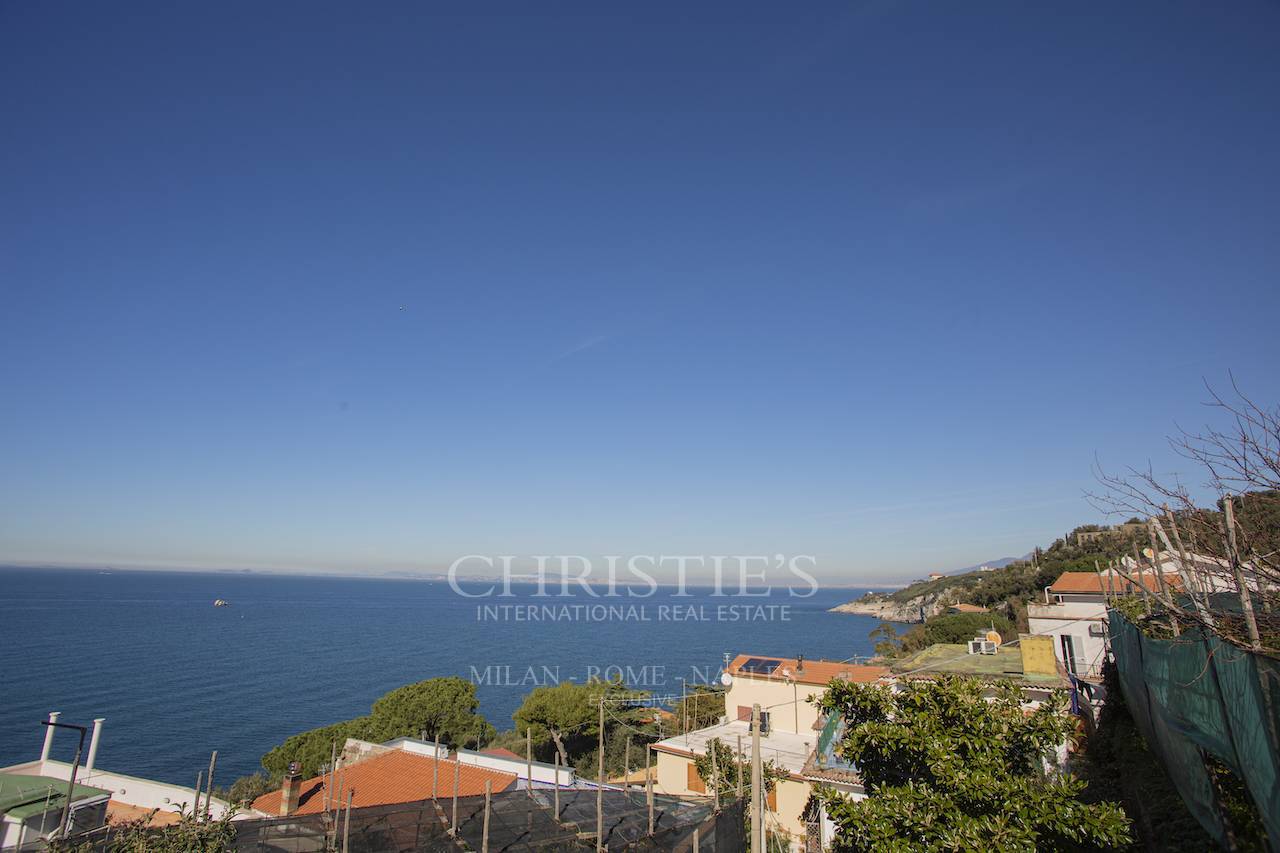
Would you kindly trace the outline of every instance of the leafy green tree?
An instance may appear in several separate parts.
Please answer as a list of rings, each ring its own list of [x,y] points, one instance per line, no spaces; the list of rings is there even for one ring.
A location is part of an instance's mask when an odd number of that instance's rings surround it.
[[[291,736],[263,756],[260,763],[270,776],[277,779],[284,774],[291,762],[298,762],[303,778],[318,775],[322,767],[330,762],[335,743],[339,752],[347,738],[366,739],[374,729],[370,717],[362,717],[314,729]]]
[[[915,625],[903,635],[898,636],[891,623],[883,623],[868,636],[873,639],[884,637],[875,646],[876,653],[888,657],[910,654],[938,643],[963,643],[992,629],[999,632],[1006,642],[1016,638],[1016,631],[1012,622],[1004,615],[997,613],[960,613],[935,616],[923,623]]]
[[[477,712],[479,705],[475,684],[458,676],[425,680],[396,689],[384,695],[373,704],[371,716],[379,739],[385,740],[411,733],[421,735],[426,739],[456,745],[487,739],[493,735],[492,727]]]
[[[874,648],[875,654],[884,657],[894,657],[902,651],[898,633],[893,623],[883,622],[869,633],[869,638],[875,643]]]
[[[722,800],[736,798],[738,774],[741,768],[743,784],[743,796],[749,800],[751,796],[751,772],[749,755],[739,759],[734,749],[717,738],[712,738],[704,754],[694,759],[698,774],[707,785],[707,793],[712,794],[712,779],[716,778]],[[776,788],[776,780],[785,772],[775,762],[762,760],[762,780],[766,795]],[[713,752],[715,757],[713,775]]]
[[[602,697],[608,702],[606,717],[606,740],[611,729],[617,725],[632,726],[640,724],[644,715],[641,703],[648,694],[629,690],[619,681],[593,680],[585,683],[567,682],[535,688],[512,716],[518,733],[531,729],[534,740],[541,743],[550,740],[564,765],[573,766],[575,761],[596,748],[599,729],[599,702]]]
[[[237,806],[250,804],[254,800],[263,795],[279,788],[279,780],[259,772],[236,778],[229,788],[215,788],[215,795]]]
[[[518,733],[530,729],[538,740],[552,739],[563,765],[571,764],[566,742],[571,736],[590,735],[598,731],[598,709],[596,703],[600,694],[599,690],[592,691],[589,685],[566,681],[552,686],[539,686],[529,693],[512,717]]]
[[[1085,784],[1058,772],[1046,773],[1045,766],[1058,744],[1074,735],[1074,720],[1063,712],[1063,697],[1057,696],[1029,714],[1023,712],[1021,691],[1009,681],[999,685],[994,700],[987,699],[985,686],[976,680],[945,676],[931,681],[908,682],[899,694],[886,686],[834,682],[820,703],[825,713],[842,715],[848,728],[839,752],[857,765],[869,797],[855,802],[828,788],[818,795],[837,826],[836,851],[1067,851],[1108,849],[1129,843],[1129,821],[1120,807],[1112,803],[1085,804],[1078,798]]]
[[[716,725],[726,713],[724,691],[707,685],[693,685],[691,692],[680,701],[676,702],[672,710],[679,725],[683,727],[687,718],[689,731]]]
[[[370,715],[314,729],[290,737],[262,757],[261,765],[274,779],[282,776],[291,762],[298,762],[304,777],[317,775],[331,759],[334,743],[340,751],[347,738],[380,741],[409,736],[418,737],[425,731],[428,738],[436,738],[453,746],[478,739],[482,742],[493,735],[493,729],[476,710],[478,706],[474,685],[456,676],[422,681],[389,692],[374,703]]]

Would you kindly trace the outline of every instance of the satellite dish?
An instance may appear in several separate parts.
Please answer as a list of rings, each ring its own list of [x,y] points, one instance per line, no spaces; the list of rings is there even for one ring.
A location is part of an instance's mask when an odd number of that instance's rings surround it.
[[[733,676],[728,672],[726,671],[721,673],[720,680],[721,684],[727,687],[731,685],[733,681]]]
[[[985,636],[988,641],[1000,646],[1002,640],[1001,635],[995,629],[987,632]]]

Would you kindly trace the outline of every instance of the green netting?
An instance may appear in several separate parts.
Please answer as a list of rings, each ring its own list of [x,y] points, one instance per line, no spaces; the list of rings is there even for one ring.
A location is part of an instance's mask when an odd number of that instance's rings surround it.
[[[1273,849],[1280,849],[1280,719],[1280,664],[1272,658],[1241,649],[1200,628],[1189,629],[1175,639],[1154,639],[1146,636],[1115,609],[1108,612],[1111,640],[1124,698],[1149,747],[1157,754],[1191,813],[1212,837],[1226,845],[1226,831],[1202,752],[1211,754],[1243,780],[1258,808]]]
[[[325,814],[240,821],[236,823],[236,853],[320,853],[345,843],[350,853],[430,853],[482,849],[484,842],[484,796],[459,797],[456,830],[451,833],[453,800],[425,801],[351,810],[349,824],[345,815],[336,825]],[[691,851],[696,830],[699,852],[737,853],[745,848],[744,802],[726,802],[718,812],[706,798],[654,797],[654,833],[648,834],[649,811],[643,791],[608,790],[603,803],[605,846],[609,851]],[[590,790],[561,790],[558,816],[553,791],[538,788],[531,796],[524,790],[502,792],[491,796],[488,844],[490,852],[595,851],[597,792]]]

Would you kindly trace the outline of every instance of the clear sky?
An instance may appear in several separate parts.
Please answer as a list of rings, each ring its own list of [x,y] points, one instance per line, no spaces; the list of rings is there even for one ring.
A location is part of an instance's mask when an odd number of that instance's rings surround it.
[[[1202,376],[1221,385],[1229,368],[1263,402],[1280,400],[1280,7],[1279,3],[589,3],[0,3],[0,561],[374,571],[442,568],[460,554],[816,554],[824,580],[892,580],[1024,552],[1100,515],[1082,499],[1094,461],[1172,466],[1162,436],[1204,419]]]

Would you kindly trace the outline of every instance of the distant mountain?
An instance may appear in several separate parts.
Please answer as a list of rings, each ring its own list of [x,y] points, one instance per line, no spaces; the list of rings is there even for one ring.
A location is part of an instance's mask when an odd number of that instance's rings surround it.
[[[987,566],[993,568],[1002,568],[1016,561],[1030,559],[1031,554],[1029,553],[1020,557],[1006,557],[988,561],[975,565],[947,572],[948,575],[962,574],[978,570],[983,566]]]

